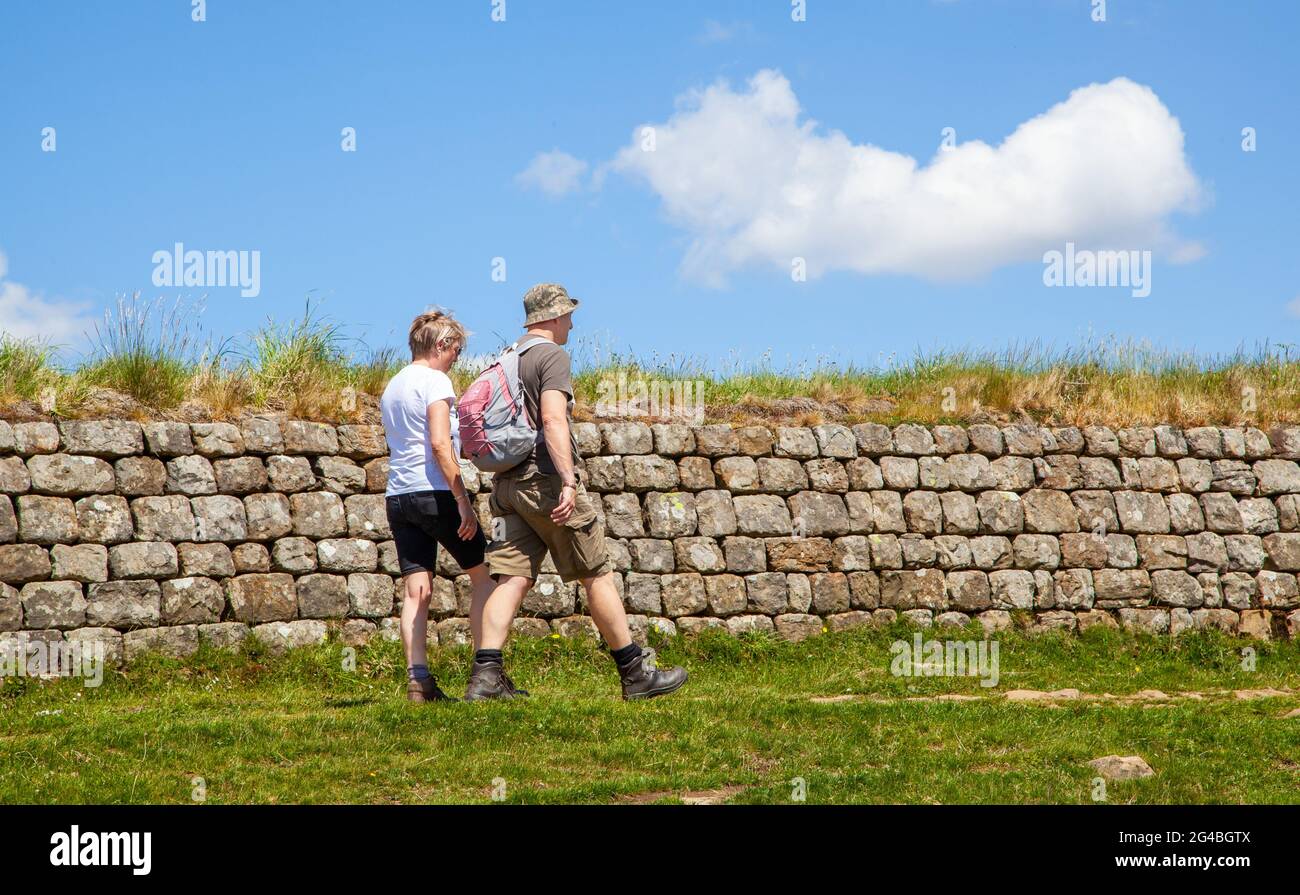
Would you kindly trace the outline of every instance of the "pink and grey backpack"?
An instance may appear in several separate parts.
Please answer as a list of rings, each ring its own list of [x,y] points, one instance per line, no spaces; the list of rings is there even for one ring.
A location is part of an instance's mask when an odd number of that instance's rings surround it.
[[[533,336],[512,344],[492,364],[487,367],[465,391],[458,402],[459,430],[463,455],[482,471],[495,473],[510,469],[527,459],[539,439],[538,429],[527,413],[519,371],[519,358],[527,349],[548,340]]]

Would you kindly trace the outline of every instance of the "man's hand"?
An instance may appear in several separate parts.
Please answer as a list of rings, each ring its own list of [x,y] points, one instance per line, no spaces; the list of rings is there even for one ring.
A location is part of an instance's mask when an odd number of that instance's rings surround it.
[[[467,541],[473,538],[478,529],[478,522],[468,494],[457,497],[456,502],[461,521],[457,533],[461,539]]]
[[[576,487],[571,484],[564,484],[561,491],[558,504],[551,514],[551,520],[557,524],[563,525],[572,514],[576,505]]]

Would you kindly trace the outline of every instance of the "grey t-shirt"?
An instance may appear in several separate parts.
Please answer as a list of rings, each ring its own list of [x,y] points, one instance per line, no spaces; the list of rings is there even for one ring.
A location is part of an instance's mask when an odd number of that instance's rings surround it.
[[[570,446],[574,470],[580,466],[580,460],[572,429],[573,392],[570,357],[562,347],[548,341],[534,345],[520,356],[519,372],[526,410],[530,419],[539,432],[539,440],[528,458],[512,469],[497,474],[498,478],[516,478],[539,472],[545,474],[555,474],[557,470],[550,458],[546,443],[541,435],[540,394],[547,390],[559,390],[568,396],[568,411],[570,426]]]

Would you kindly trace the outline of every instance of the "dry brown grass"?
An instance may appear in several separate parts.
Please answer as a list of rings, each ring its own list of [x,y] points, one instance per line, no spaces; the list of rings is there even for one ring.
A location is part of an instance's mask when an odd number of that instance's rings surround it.
[[[908,363],[883,370],[817,368],[796,374],[755,371],[712,377],[697,370],[658,371],[631,364],[584,372],[579,378],[579,401],[590,400],[600,379],[623,372],[627,377],[704,379],[709,419],[738,422],[784,422],[805,425],[828,421],[918,422],[927,424],[1027,420],[1053,425],[1124,425],[1166,423],[1185,426],[1216,424],[1266,426],[1300,421],[1300,359],[1293,359],[1288,345],[1219,357],[1172,354],[1125,343],[1105,342],[1051,355],[1035,346],[998,355],[962,353],[918,356]]]
[[[1034,347],[995,354],[922,354],[903,364],[866,371],[829,364],[787,373],[760,368],[720,373],[682,362],[653,366],[615,357],[580,370],[575,377],[576,419],[601,421],[595,412],[602,385],[618,378],[702,383],[705,420],[813,426],[828,421],[938,424],[1030,420],[1050,425],[1268,425],[1300,422],[1300,359],[1292,359],[1289,346],[1268,347],[1223,357],[1170,354],[1125,344],[1103,343],[1052,354]],[[297,418],[336,421],[374,418],[374,405],[390,377],[405,364],[405,354],[388,348],[354,361],[338,328],[311,316],[310,308],[302,320],[285,327],[270,324],[253,336],[239,363],[228,363],[234,353],[188,366],[181,381],[184,403],[149,401],[156,388],[125,396],[134,401],[131,416],[232,419],[247,411],[278,410]],[[106,415],[115,407],[108,392],[83,371],[60,371],[42,346],[9,340],[0,351],[0,416],[38,416],[37,393],[54,389],[62,415]],[[464,390],[476,371],[459,367],[451,372],[458,388]]]
[[[252,402],[253,389],[246,370],[242,368],[228,370],[216,365],[209,365],[196,373],[189,386],[189,399],[200,406],[207,409],[214,420],[229,420],[237,418]]]

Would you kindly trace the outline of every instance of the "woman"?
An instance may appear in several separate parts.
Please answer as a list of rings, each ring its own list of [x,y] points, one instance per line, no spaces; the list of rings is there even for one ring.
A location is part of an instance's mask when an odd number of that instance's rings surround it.
[[[486,543],[459,468],[460,445],[453,384],[447,373],[466,344],[467,334],[463,326],[442,310],[420,314],[411,325],[408,340],[412,361],[390,380],[381,399],[382,418],[391,458],[386,493],[386,512],[396,546],[405,592],[401,618],[401,634],[408,667],[407,699],[415,703],[452,699],[438,687],[427,666],[427,622],[438,544],[442,545],[469,576],[472,584],[471,629],[476,645],[481,637],[482,607],[494,587],[484,562]]]

